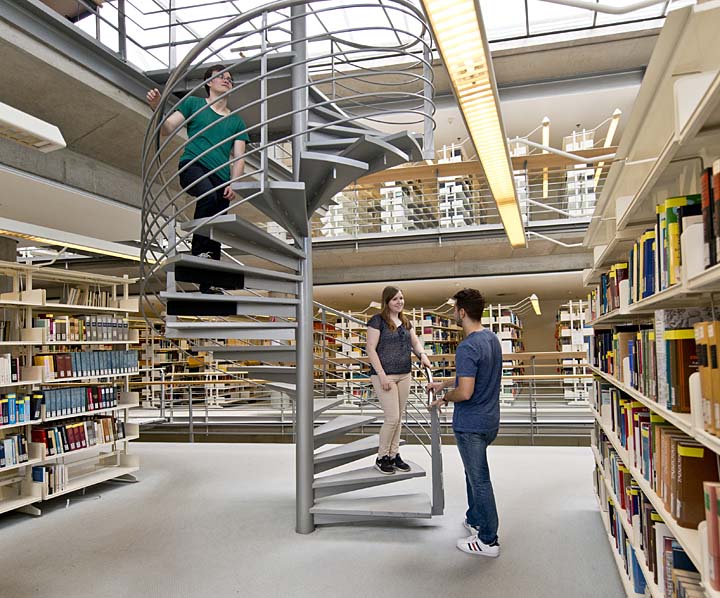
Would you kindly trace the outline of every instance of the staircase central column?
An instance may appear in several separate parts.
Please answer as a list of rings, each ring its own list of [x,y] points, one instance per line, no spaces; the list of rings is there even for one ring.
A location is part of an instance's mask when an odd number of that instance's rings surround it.
[[[295,435],[296,449],[296,532],[305,534],[314,531],[314,518],[310,511],[313,504],[313,491],[312,486],[314,470],[313,461],[314,442],[313,437],[313,336],[312,240],[309,236],[302,239],[305,257],[301,262],[300,274],[302,278],[298,291],[298,323],[296,341],[297,382]],[[307,118],[307,95],[308,73],[305,61],[307,49],[306,34],[306,8],[304,4],[291,7],[291,29],[295,64],[292,68],[292,102],[294,113],[292,119],[292,146],[294,179],[299,180],[300,155],[303,150]]]

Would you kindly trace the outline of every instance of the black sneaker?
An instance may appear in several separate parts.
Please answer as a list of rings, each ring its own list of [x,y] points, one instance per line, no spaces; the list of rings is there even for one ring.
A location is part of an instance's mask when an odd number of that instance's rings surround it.
[[[411,469],[410,465],[403,461],[398,452],[395,458],[391,460],[393,466],[395,470],[405,472],[409,472]]]
[[[205,294],[224,294],[225,292],[223,288],[212,286],[204,285],[200,285],[199,289],[200,293]]]
[[[376,458],[375,467],[380,473],[388,475],[395,473],[395,469],[391,460],[389,456],[384,456],[380,458]]]

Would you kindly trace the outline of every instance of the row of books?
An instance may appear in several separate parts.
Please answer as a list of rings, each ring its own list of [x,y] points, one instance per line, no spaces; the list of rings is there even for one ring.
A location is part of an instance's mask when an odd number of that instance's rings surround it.
[[[28,423],[39,420],[41,416],[41,406],[43,402],[43,393],[40,391],[36,391],[31,394],[23,394],[9,393],[4,395],[0,395],[0,426],[5,425],[14,425],[22,423]]]
[[[118,317],[89,315],[80,317],[60,316],[49,314],[37,314],[32,321],[32,327],[37,328],[44,328],[46,332],[46,342],[76,341],[121,341],[129,339],[129,324],[128,319]]]
[[[74,421],[60,425],[48,427],[35,427],[32,431],[32,441],[43,444],[46,448],[46,456],[51,456],[63,454],[101,444],[113,442],[125,438],[125,424],[122,420],[109,416],[86,420]]]
[[[49,418],[75,414],[116,407],[118,403],[118,395],[117,388],[113,386],[106,386],[95,385],[91,386],[70,387],[44,390],[45,416]]]
[[[595,366],[668,409],[682,413],[691,412],[689,380],[691,374],[699,370],[698,351],[696,337],[704,333],[713,343],[705,343],[709,355],[717,351],[714,333],[711,337],[707,331],[718,329],[713,322],[711,309],[699,308],[656,310],[652,324],[632,326],[617,326],[612,330],[597,330],[594,343],[593,362]],[[710,412],[710,402],[714,400],[720,405],[709,389],[714,388],[709,382],[712,373],[709,367],[701,372],[701,380],[704,374],[705,386],[703,396],[706,401],[708,416]],[[720,377],[718,377],[716,387],[720,398]],[[708,432],[714,428],[708,425]],[[720,417],[720,406],[717,410]]]
[[[68,480],[68,467],[64,464],[53,464],[55,465],[37,466],[32,467],[32,481],[43,485],[46,494],[50,495],[65,490]]]
[[[604,497],[610,522],[610,532],[615,541],[615,548],[623,559],[626,571],[636,596],[647,596],[647,581],[651,581],[659,588],[663,596],[670,598],[680,596],[696,598],[704,598],[700,574],[687,554],[640,488],[627,478],[627,471],[621,459],[601,435],[599,449],[605,454],[604,462],[612,471],[608,473],[619,505],[609,496]],[[596,467],[596,487],[599,491],[599,496],[603,497],[604,483],[600,480],[603,471]],[[637,559],[642,559],[653,579],[646,580]],[[623,519],[631,525],[632,537],[628,537],[623,526]],[[634,550],[633,544],[638,547],[639,551]]]
[[[590,311],[591,321],[612,311],[620,308],[620,285],[623,281],[628,279],[629,271],[627,262],[621,262],[612,265],[608,272],[602,274],[600,280],[600,284],[588,294],[588,303]]]
[[[656,207],[656,222],[654,228],[646,230],[634,245],[630,253],[629,262],[630,302],[636,302],[681,282],[682,253],[680,243],[680,238],[684,230],[693,224],[702,223],[701,202],[701,195],[688,195],[670,198]]]
[[[12,384],[19,382],[20,379],[21,365],[19,357],[13,357],[12,353],[0,354],[0,386]]]
[[[10,467],[29,461],[29,454],[27,438],[22,434],[15,434],[6,437],[0,440],[0,469],[6,467]]]
[[[94,307],[113,307],[116,302],[113,298],[110,292],[97,289],[71,287],[66,289],[62,296],[61,301],[66,304],[87,306]]]
[[[88,376],[96,376],[131,373],[138,370],[138,350],[118,350],[116,351],[79,351],[68,353],[39,354],[34,356],[34,365],[44,367],[44,380],[48,380]]]
[[[712,168],[705,168],[701,175],[701,198],[704,248],[704,264],[707,269],[720,261],[720,158],[713,161]]]
[[[638,468],[680,527],[695,529],[705,517],[703,482],[719,482],[717,459],[715,453],[653,413],[641,403],[633,400],[616,388],[602,388],[600,410],[602,420],[610,426],[627,452],[632,465]]]

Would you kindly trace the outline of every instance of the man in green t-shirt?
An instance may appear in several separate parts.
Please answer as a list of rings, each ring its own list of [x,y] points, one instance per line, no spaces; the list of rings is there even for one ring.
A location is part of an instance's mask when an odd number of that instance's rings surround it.
[[[226,210],[236,195],[229,184],[229,180],[236,181],[244,174],[245,163],[243,158],[249,136],[245,131],[246,126],[241,117],[231,112],[227,105],[227,97],[220,97],[233,87],[232,76],[222,64],[208,68],[204,75],[207,99],[187,95],[163,124],[161,133],[167,136],[184,124],[187,129],[188,141],[179,162],[180,182],[187,192],[198,199],[195,205],[194,218],[206,218]],[[220,260],[220,244],[202,235],[194,234],[192,240],[192,255]],[[160,93],[156,88],[147,93],[147,101],[153,110],[157,109],[160,99]],[[222,292],[211,285],[200,285],[200,291],[205,293]]]

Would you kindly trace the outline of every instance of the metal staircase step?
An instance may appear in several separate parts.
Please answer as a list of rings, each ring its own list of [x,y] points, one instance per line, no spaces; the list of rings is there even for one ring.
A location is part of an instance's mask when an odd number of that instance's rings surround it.
[[[257,361],[269,363],[294,363],[296,360],[296,350],[294,345],[272,345],[268,346],[256,345],[231,345],[227,346],[211,345],[193,347],[193,351],[200,352],[213,352],[214,359],[232,361]]]
[[[422,136],[407,131],[403,131],[395,134],[381,136],[382,140],[390,144],[404,152],[408,157],[410,161],[419,161],[423,160],[422,141]]]
[[[268,181],[262,193],[260,193],[261,185],[259,181],[235,183],[230,186],[239,195],[244,198],[257,194],[250,202],[263,213],[282,226],[296,238],[307,236],[309,233],[304,182],[292,181]]]
[[[173,292],[161,292],[160,297],[166,301],[166,309],[167,315],[182,316],[231,316],[240,315],[290,317],[296,316],[298,303],[298,299],[288,298],[264,297],[241,295],[191,293]]]
[[[332,439],[337,438],[354,429],[373,422],[377,419],[375,416],[353,415],[342,415],[324,424],[318,426],[313,430],[315,448],[327,443]]]
[[[431,502],[429,496],[422,494],[404,494],[398,495],[356,498],[345,497],[341,498],[323,499],[318,500],[310,510],[314,515],[329,515],[362,518],[388,517],[395,518],[431,518]]]
[[[311,216],[316,208],[322,205],[352,182],[367,172],[369,167],[367,163],[340,156],[318,152],[303,152],[300,157],[300,177],[306,184],[306,195],[308,203],[308,212]]]
[[[310,151],[330,151],[337,150],[342,151],[356,142],[360,137],[349,137],[347,138],[336,138],[318,141],[311,141],[306,144],[306,149]]]
[[[183,224],[182,229],[186,231],[193,230],[197,233],[207,236],[216,241],[230,246],[297,271],[299,267],[298,261],[306,256],[303,251],[272,235],[234,214],[229,214],[216,217],[193,220]]]
[[[314,453],[314,470],[316,474],[357,460],[365,457],[377,454],[379,446],[379,435],[375,434],[329,449]],[[399,445],[404,445],[405,441],[401,439]]]
[[[346,113],[339,111],[328,105],[311,104],[309,107],[309,111],[313,117],[326,122],[349,121],[352,117]]]
[[[296,367],[292,366],[239,366],[229,366],[225,370],[232,373],[245,373],[251,378],[283,383],[294,383],[296,379],[297,373]]]
[[[393,474],[384,474],[378,471],[374,466],[366,467],[344,472],[318,477],[314,479],[313,486],[316,498],[323,497],[405,480],[413,478],[425,477],[426,473],[422,467],[412,462],[407,462],[411,469],[407,472],[397,471]]]
[[[165,337],[170,338],[206,338],[229,339],[258,339],[265,340],[269,338],[276,340],[287,340],[294,339],[297,326],[296,322],[249,322],[183,321],[166,323],[166,330]]]
[[[369,167],[367,171],[368,174],[388,169],[409,162],[409,156],[395,146],[380,139],[368,136],[365,136],[356,140],[356,142],[341,152],[341,156],[368,163]]]
[[[176,282],[206,283],[230,290],[252,289],[272,291],[291,294],[297,294],[297,283],[303,279],[297,274],[246,266],[226,261],[206,259],[186,254],[180,254],[166,261],[162,267],[167,271],[174,271]]]
[[[313,404],[313,413],[315,417],[328,410],[334,407],[343,403],[347,399],[343,396],[339,397],[322,399],[324,398],[314,399]]]
[[[311,135],[314,133],[320,133],[337,137],[347,137],[352,136],[359,137],[365,135],[376,135],[382,138],[382,133],[375,130],[359,126],[345,125],[329,125],[325,123],[316,121],[308,121],[307,127]]]

